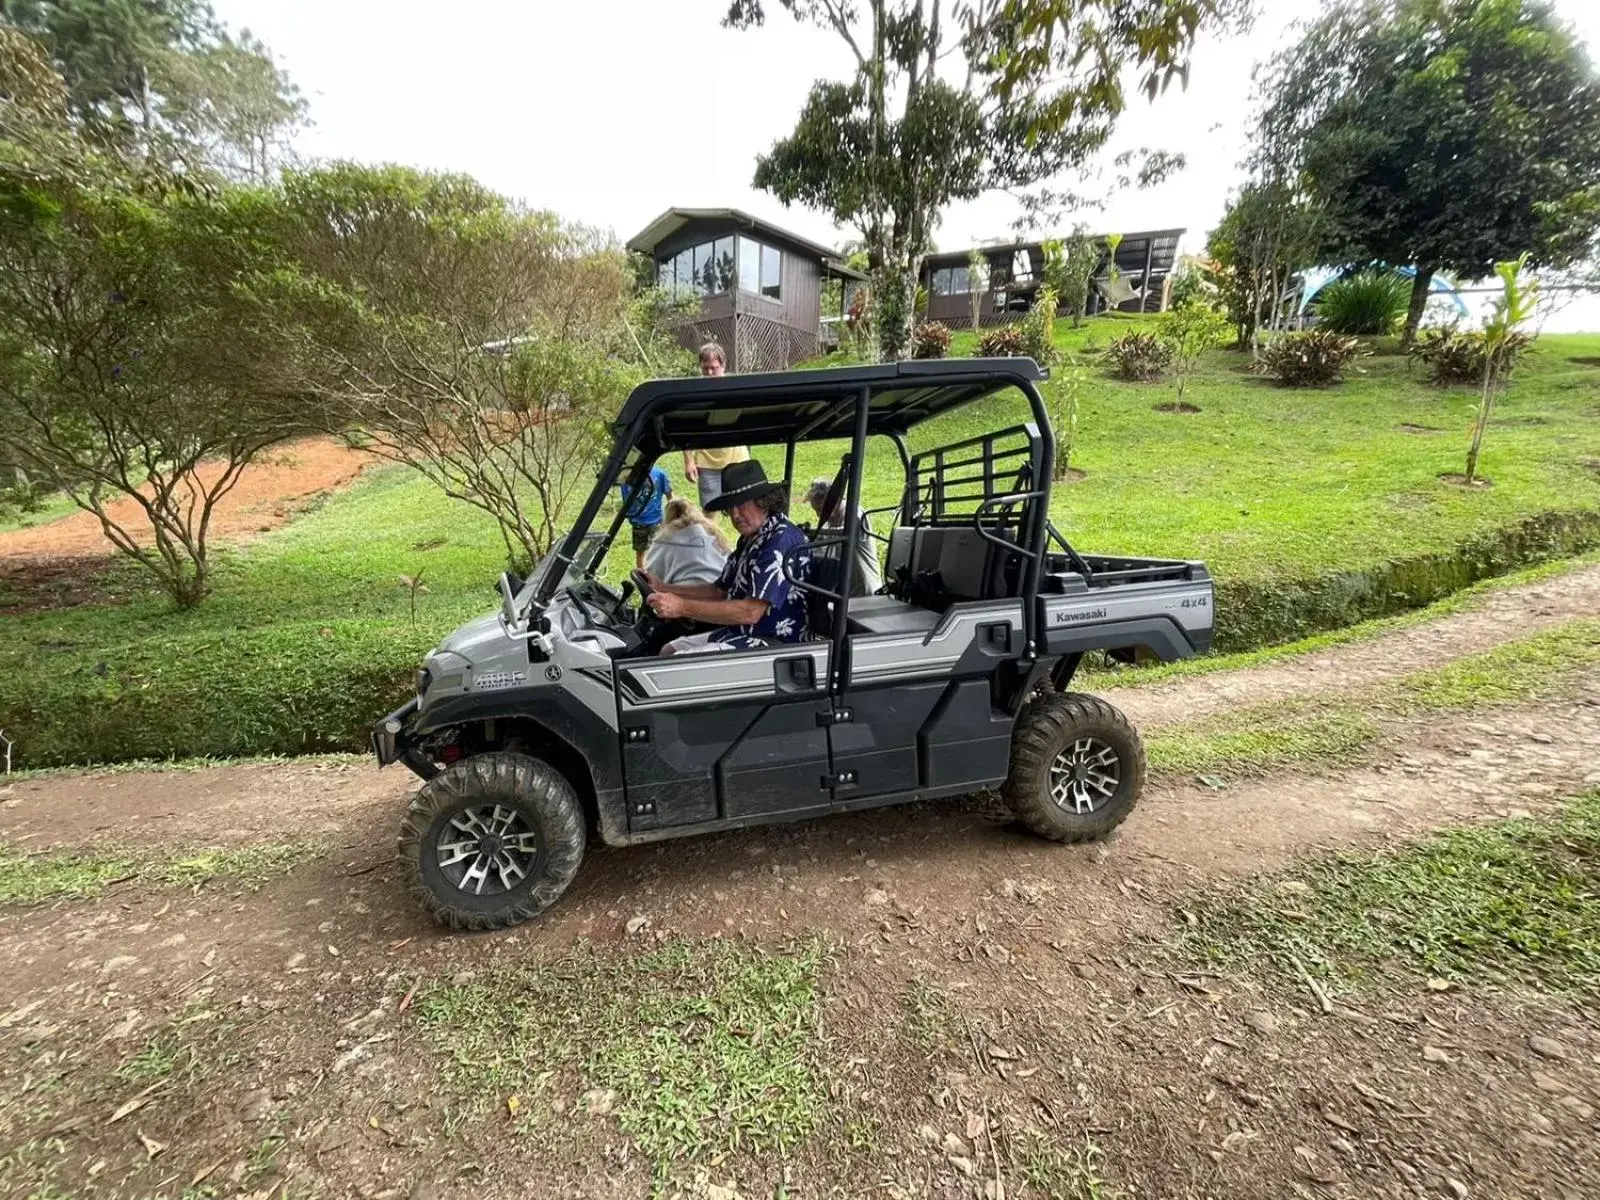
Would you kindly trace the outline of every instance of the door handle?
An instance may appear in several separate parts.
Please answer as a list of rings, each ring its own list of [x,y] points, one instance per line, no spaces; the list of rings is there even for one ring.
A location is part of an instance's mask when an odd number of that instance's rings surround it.
[[[774,661],[775,686],[779,692],[815,691],[815,664],[812,655],[807,654],[782,657]]]

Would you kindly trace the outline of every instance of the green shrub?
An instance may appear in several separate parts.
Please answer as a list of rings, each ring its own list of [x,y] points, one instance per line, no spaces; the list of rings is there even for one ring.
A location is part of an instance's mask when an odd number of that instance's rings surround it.
[[[1032,306],[1016,326],[1021,334],[1023,345],[1023,354],[1032,358],[1042,366],[1049,366],[1056,362],[1058,357],[1054,339],[1054,326],[1058,300],[1056,292],[1047,286],[1039,289]]]
[[[1169,309],[1159,317],[1157,335],[1171,353],[1171,363],[1177,383],[1177,401],[1182,403],[1189,383],[1205,353],[1226,341],[1233,329],[1229,318],[1205,301],[1197,299],[1181,307]]]
[[[1024,336],[1018,325],[1006,325],[994,328],[983,333],[977,345],[977,356],[982,357],[999,357],[1022,356],[1027,354]]]
[[[1482,331],[1460,331],[1454,328],[1423,330],[1407,352],[1427,367],[1431,381],[1440,386],[1448,386],[1482,382],[1486,363],[1486,338]],[[1506,346],[1508,365],[1513,365],[1535,340],[1525,333],[1513,332],[1508,335]]]
[[[1290,387],[1326,387],[1340,380],[1343,368],[1364,351],[1355,337],[1320,328],[1282,335],[1263,346],[1258,369],[1275,378],[1280,384]]]
[[[917,359],[939,359],[948,357],[951,344],[951,332],[947,326],[937,321],[924,321],[913,329],[911,339],[912,358]]]
[[[387,621],[351,620],[327,622],[291,622],[269,627],[143,638],[117,650],[61,662],[67,651],[41,650],[19,669],[0,676],[0,726],[14,740],[18,764],[33,767],[152,758],[305,753],[363,749],[371,723],[406,699],[414,671],[441,631],[413,629]]]
[[[1152,332],[1130,332],[1111,341],[1104,354],[1111,365],[1110,373],[1118,378],[1137,381],[1149,381],[1159,378],[1171,364],[1173,355],[1171,348]]]
[[[1407,314],[1412,286],[1411,281],[1392,272],[1380,271],[1363,271],[1328,284],[1315,296],[1314,307],[1318,327],[1340,334],[1355,335],[1387,335],[1393,333]]]

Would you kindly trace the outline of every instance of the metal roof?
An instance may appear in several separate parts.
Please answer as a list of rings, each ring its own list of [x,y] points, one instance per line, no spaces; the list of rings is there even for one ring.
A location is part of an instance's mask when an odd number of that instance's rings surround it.
[[[691,222],[703,220],[731,220],[753,233],[761,233],[805,250],[824,262],[831,273],[854,279],[866,279],[865,275],[845,265],[842,256],[835,250],[800,236],[762,219],[734,208],[675,208],[667,209],[626,243],[627,249],[644,254],[651,254],[659,244]]]
[[[870,388],[868,435],[901,433],[934,416],[1012,387],[1035,383],[1047,377],[1031,358],[1012,357],[904,362],[858,367],[655,380],[636,387],[624,405],[614,426],[620,437],[635,429],[633,444],[650,457],[671,450],[711,449],[732,445],[756,445],[852,437],[856,399],[862,387]]]
[[[965,249],[931,253],[925,256],[924,263],[958,264],[965,263],[973,249],[988,254],[1011,252],[1022,249],[1038,250],[1044,241],[1066,239],[1039,238],[976,246]],[[1122,235],[1122,246],[1147,240],[1172,239],[1174,243],[1186,232],[1185,228],[1168,229],[1132,232]],[[1091,241],[1104,243],[1106,234],[1089,234]]]

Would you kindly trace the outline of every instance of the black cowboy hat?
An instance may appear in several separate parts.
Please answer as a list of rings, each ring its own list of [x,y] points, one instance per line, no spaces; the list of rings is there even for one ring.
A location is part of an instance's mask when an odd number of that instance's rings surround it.
[[[756,500],[785,485],[768,480],[760,461],[752,459],[747,461],[731,463],[722,470],[722,492],[704,506],[706,512],[725,511],[747,501]]]

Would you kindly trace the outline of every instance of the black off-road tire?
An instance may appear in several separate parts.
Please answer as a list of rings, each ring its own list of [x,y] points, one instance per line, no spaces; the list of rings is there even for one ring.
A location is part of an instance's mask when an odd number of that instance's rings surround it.
[[[453,929],[479,931],[506,928],[528,920],[549,908],[563,893],[581,864],[586,842],[585,817],[578,796],[564,775],[546,762],[523,754],[498,752],[478,755],[458,762],[425,783],[416,794],[400,829],[399,854],[410,872],[410,890],[437,921]],[[472,838],[453,822],[479,810],[514,812],[518,853],[511,856],[526,872],[509,886],[502,875],[488,882],[495,888],[492,894],[472,894],[446,875],[467,859],[441,866],[440,842],[453,836],[461,846]]]
[[[1105,838],[1129,815],[1142,791],[1146,774],[1146,757],[1140,736],[1119,710],[1100,699],[1081,693],[1048,694],[1031,703],[1019,720],[1013,738],[1011,769],[1002,794],[1019,819],[1039,836],[1059,842],[1085,842]],[[1081,789],[1068,780],[1079,758],[1116,764],[1115,782],[1104,767],[1092,773]],[[1086,811],[1072,800],[1073,794],[1092,803]],[[1056,791],[1064,786],[1070,795],[1066,801],[1058,800]]]

